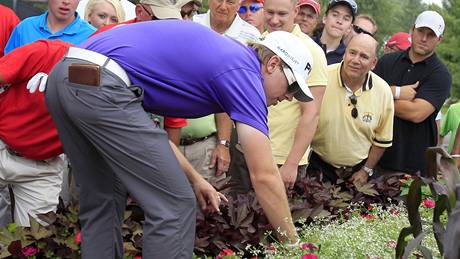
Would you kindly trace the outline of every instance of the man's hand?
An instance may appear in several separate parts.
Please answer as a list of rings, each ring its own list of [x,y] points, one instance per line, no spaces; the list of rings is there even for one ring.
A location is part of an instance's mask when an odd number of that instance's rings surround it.
[[[198,201],[200,207],[203,212],[208,212],[212,213],[215,212],[220,213],[219,207],[222,201],[228,202],[227,198],[221,193],[216,191],[212,185],[202,178],[193,183],[193,188]]]
[[[213,168],[217,166],[215,176],[219,176],[228,171],[230,163],[230,157],[229,148],[228,148],[223,145],[219,144],[218,143],[216,147],[213,151],[210,163],[209,168]]]
[[[291,189],[293,188],[297,177],[298,169],[298,165],[293,164],[289,164],[285,163],[279,168],[280,174],[286,188]]]
[[[419,85],[419,81],[416,82],[416,83],[408,85],[400,86],[400,95],[399,100],[409,100],[409,101],[414,99],[417,92],[416,91],[416,87],[417,89]]]
[[[48,76],[46,73],[39,72],[31,78],[28,82],[26,87],[29,91],[31,93],[37,92],[36,91],[38,88],[39,92],[44,92],[46,87],[46,84]]]
[[[350,179],[351,182],[355,182],[358,183],[363,184],[367,183],[368,179],[368,174],[362,169],[360,169],[360,170],[354,173]]]

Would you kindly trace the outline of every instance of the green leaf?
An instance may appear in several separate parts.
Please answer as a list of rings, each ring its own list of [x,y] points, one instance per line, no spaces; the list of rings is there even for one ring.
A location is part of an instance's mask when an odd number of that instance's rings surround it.
[[[421,203],[421,189],[422,181],[420,178],[416,178],[412,183],[410,186],[406,204],[408,212],[408,218],[410,223],[413,228],[413,235],[414,237],[419,235],[420,234],[422,230],[422,226],[421,219],[419,211],[419,207]]]
[[[424,232],[421,232],[418,236],[410,241],[404,250],[404,253],[403,258],[409,258],[409,257],[412,253],[412,252],[416,247],[420,246],[421,243],[423,239],[426,235],[428,233]]]
[[[365,194],[370,196],[374,196],[378,195],[378,192],[373,188],[374,186],[374,184],[367,183],[362,185],[360,184],[355,184],[357,191]]]
[[[7,225],[7,228],[10,233],[12,233],[16,232],[16,230],[18,226],[17,227],[16,223],[11,223]]]
[[[442,240],[444,240],[445,232],[445,230],[441,222],[440,218],[444,211],[447,211],[448,201],[448,197],[445,195],[440,195],[437,200],[435,206],[433,213],[433,228],[434,234],[438,247],[440,254],[443,254],[444,248],[443,250],[443,245]]]
[[[53,233],[49,230],[39,224],[33,217],[29,217],[30,221],[30,232],[29,234],[36,240],[40,240],[40,239],[49,237],[53,235]]]
[[[420,245],[418,248],[419,250],[422,254],[424,259],[431,259],[433,258],[432,254],[430,250],[424,246]]]
[[[402,229],[399,235],[396,248],[395,249],[395,258],[402,258],[405,249],[407,245],[406,237],[412,234],[413,230],[411,229],[413,228],[411,225],[410,227],[406,227]]]

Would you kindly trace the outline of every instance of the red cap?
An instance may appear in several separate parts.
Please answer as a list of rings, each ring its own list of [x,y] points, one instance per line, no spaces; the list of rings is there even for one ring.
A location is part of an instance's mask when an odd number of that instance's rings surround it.
[[[409,33],[403,32],[398,32],[393,35],[390,38],[386,43],[386,46],[395,46],[401,50],[407,50],[411,45],[411,36]]]
[[[314,10],[317,15],[320,15],[320,4],[314,0],[299,0],[296,6],[297,7],[299,7],[305,5],[311,6]]]

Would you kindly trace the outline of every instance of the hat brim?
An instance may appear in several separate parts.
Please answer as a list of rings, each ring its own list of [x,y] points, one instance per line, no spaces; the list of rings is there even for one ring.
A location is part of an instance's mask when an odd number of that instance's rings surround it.
[[[318,11],[313,4],[309,3],[300,3],[302,4],[298,4],[297,7],[308,6],[310,6],[314,11],[316,15],[320,15],[319,9]]]
[[[435,27],[430,24],[420,23],[418,24],[417,24],[413,27],[418,28],[425,27],[430,29],[435,33],[438,38],[439,36],[440,38],[441,34]]]
[[[176,8],[161,7],[159,6],[152,5],[153,7],[152,9],[154,16],[161,20],[164,19],[182,19],[182,17],[180,13],[180,9]]]
[[[294,94],[294,98],[299,101],[302,102],[309,102],[313,100],[314,98],[306,82],[305,83],[305,78],[304,78],[297,72],[291,69],[296,79],[296,81],[300,88],[300,90]]]

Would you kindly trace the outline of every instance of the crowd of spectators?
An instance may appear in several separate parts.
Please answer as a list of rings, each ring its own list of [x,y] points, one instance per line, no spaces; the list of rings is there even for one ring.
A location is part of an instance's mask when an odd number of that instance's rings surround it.
[[[460,119],[459,104],[451,105],[440,128],[436,123],[442,106],[449,95],[452,77],[446,66],[436,55],[436,47],[442,42],[445,26],[443,17],[434,11],[422,11],[407,32],[396,32],[383,43],[383,55],[378,58],[379,42],[374,38],[379,26],[372,16],[360,13],[355,0],[330,0],[322,15],[320,3],[313,0],[208,0],[209,10],[201,13],[202,0],[142,0],[135,5],[123,0],[91,0],[87,1],[69,0],[49,0],[47,9],[43,14],[20,20],[10,8],[0,5],[2,32],[0,36],[0,228],[12,222],[29,227],[29,216],[39,220],[37,215],[56,210],[59,199],[80,201],[80,219],[86,240],[84,246],[87,258],[121,256],[122,242],[118,235],[128,192],[138,199],[147,216],[145,241],[153,246],[145,255],[153,255],[152,249],[180,257],[188,257],[187,246],[174,253],[154,238],[160,238],[156,224],[162,224],[163,229],[178,220],[190,228],[194,228],[193,210],[189,210],[190,187],[159,186],[166,194],[151,191],[145,183],[150,176],[138,173],[146,168],[148,158],[131,156],[146,142],[141,137],[154,136],[153,149],[162,149],[151,170],[185,171],[187,177],[167,176],[167,183],[182,185],[187,178],[192,185],[201,207],[214,212],[225,197],[201,181],[201,177],[215,186],[230,182],[234,193],[245,193],[253,188],[272,224],[287,232],[286,242],[295,244],[296,234],[291,222],[281,222],[288,210],[284,190],[277,181],[289,190],[302,177],[309,176],[333,183],[347,181],[362,184],[373,178],[396,173],[425,174],[425,149],[438,144],[438,138],[451,134],[448,150],[459,161],[460,144],[454,143]],[[228,51],[240,55],[231,71],[205,79],[206,74],[197,71],[195,84],[238,85],[232,92],[212,92],[213,101],[206,100],[204,93],[181,89],[181,94],[192,99],[189,104],[212,102],[215,113],[202,117],[192,112],[196,108],[171,103],[170,111],[157,110],[144,99],[144,109],[154,129],[140,127],[141,135],[124,135],[119,130],[128,118],[84,124],[78,117],[83,110],[93,106],[89,103],[58,103],[54,97],[73,99],[55,89],[42,93],[47,87],[76,82],[86,85],[114,82],[110,75],[68,62],[74,58],[87,57],[83,65],[91,64],[92,56],[81,49],[91,49],[111,58],[96,66],[118,74],[124,83],[145,83],[143,77],[171,92],[165,85],[195,80],[184,76],[200,69],[192,64],[205,64],[202,59],[215,60],[211,49],[223,57]],[[251,110],[262,101],[243,86],[263,77],[267,84],[274,82],[276,75],[268,65],[282,69],[283,80],[289,85],[287,94],[277,94],[265,89],[266,108]],[[152,64],[143,48],[154,51],[160,61],[166,60],[164,51],[181,58],[189,66],[174,65],[168,78],[161,78],[160,64]],[[305,58],[299,61],[286,50],[274,51],[268,38],[275,34],[293,41],[307,53],[293,52]],[[240,66],[254,67],[253,59],[242,59],[248,53],[239,48],[258,52],[261,69],[239,73]],[[136,98],[151,98],[161,104],[168,101],[164,92],[165,100],[160,100],[147,90],[131,85],[129,92],[136,92]],[[201,24],[207,33],[194,35],[184,31],[191,24]],[[99,131],[108,125],[112,125],[105,141],[98,140]],[[173,214],[178,207],[184,208],[187,219],[177,219]],[[164,131],[173,145],[169,154],[169,143],[157,140]],[[304,65],[300,70],[306,73],[302,84],[294,66]],[[289,88],[293,85],[306,95],[291,95]],[[261,136],[248,134],[247,124],[261,132]],[[179,234],[189,241],[191,231],[183,228]],[[64,82],[57,81],[63,73],[59,66],[69,70]],[[132,54],[124,44],[135,44],[136,53]],[[172,28],[180,34],[163,39]],[[204,32],[200,25],[192,25],[189,30]],[[130,70],[138,67],[142,73],[133,77]],[[165,213],[164,221],[157,219],[159,211]],[[272,55],[262,53],[264,43]],[[193,114],[192,118],[179,118],[181,114]],[[110,188],[100,187],[104,181],[110,182]],[[181,42],[181,35],[194,40]],[[229,39],[224,45],[216,37]],[[171,45],[183,44],[175,52]],[[86,134],[72,128],[75,123]],[[275,59],[284,55],[292,61]],[[109,241],[114,247],[100,247]],[[144,123],[133,120],[131,127]],[[105,225],[111,218],[115,219],[113,225]],[[257,148],[263,151],[258,162]],[[180,195],[168,194],[177,188]],[[219,94],[232,94],[233,100]],[[81,107],[77,114],[70,107]],[[176,154],[176,146],[185,159]],[[280,209],[272,207],[269,202],[279,205]],[[222,51],[223,46],[236,49]],[[104,109],[108,119],[114,117]],[[258,118],[255,122],[244,114]],[[149,35],[150,30],[162,34]],[[138,63],[145,61],[151,68]],[[206,91],[196,85],[196,91]],[[40,90],[30,94],[28,89]],[[88,172],[101,174],[92,177]],[[259,42],[265,37],[269,43]],[[129,106],[131,102],[116,104]]]

